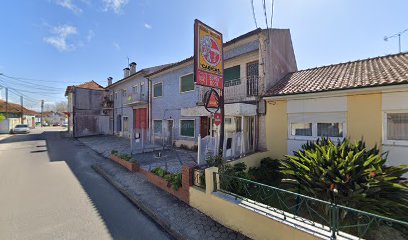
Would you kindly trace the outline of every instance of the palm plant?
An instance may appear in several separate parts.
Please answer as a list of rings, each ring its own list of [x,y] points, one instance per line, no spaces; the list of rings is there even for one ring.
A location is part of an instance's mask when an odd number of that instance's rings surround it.
[[[408,218],[408,186],[406,180],[402,175],[408,172],[408,168],[404,165],[398,166],[386,166],[387,153],[380,153],[380,151],[376,146],[370,149],[366,147],[364,142],[351,143],[350,140],[346,139],[336,144],[329,139],[323,139],[316,142],[309,142],[292,156],[286,156],[286,159],[282,161],[282,168],[281,172],[285,178],[283,181],[290,184],[293,191],[297,191],[310,196],[370,212],[392,217],[406,221]]]

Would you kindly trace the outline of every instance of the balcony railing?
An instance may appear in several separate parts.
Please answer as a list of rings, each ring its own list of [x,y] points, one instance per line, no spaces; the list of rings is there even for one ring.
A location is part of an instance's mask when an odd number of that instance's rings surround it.
[[[255,96],[258,96],[259,92],[258,88],[259,84],[259,76],[253,76],[251,77],[235,79],[224,83],[224,99],[225,103],[238,102],[248,100],[253,100]],[[197,104],[202,106],[204,94],[211,88],[208,87],[201,87],[199,91],[198,99]]]
[[[132,94],[128,94],[126,100],[125,98],[124,103],[129,104],[146,103],[147,103],[148,100],[147,95],[146,93],[130,93]]]

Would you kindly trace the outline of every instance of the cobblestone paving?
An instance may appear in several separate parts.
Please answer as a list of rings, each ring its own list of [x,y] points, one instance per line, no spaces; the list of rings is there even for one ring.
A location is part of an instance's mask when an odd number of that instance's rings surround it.
[[[202,213],[179,200],[148,182],[142,174],[128,172],[123,168],[109,161],[105,161],[96,165],[97,168],[103,169],[104,174],[115,181],[121,188],[126,190],[131,196],[140,202],[157,216],[160,220],[165,222],[170,226],[171,230],[176,232],[181,235],[186,239],[195,239],[199,240],[206,239],[248,239],[243,235],[223,226]]]
[[[132,156],[139,164],[145,170],[149,171],[157,167],[160,167],[170,172],[175,173],[181,173],[183,163],[195,163],[197,160],[197,154],[196,152],[180,149],[173,149],[171,150],[165,150],[161,151],[161,157],[157,157],[158,151],[143,153],[133,154]],[[117,150],[122,153],[130,154],[130,143],[128,139],[118,137],[114,136],[94,136],[90,137],[84,137],[78,138],[78,140],[95,151],[101,154],[106,157],[110,156],[112,150]]]

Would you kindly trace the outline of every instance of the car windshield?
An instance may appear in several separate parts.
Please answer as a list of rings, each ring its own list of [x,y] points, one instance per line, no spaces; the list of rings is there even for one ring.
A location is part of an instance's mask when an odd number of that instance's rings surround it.
[[[26,128],[29,126],[27,125],[16,125],[16,128]]]

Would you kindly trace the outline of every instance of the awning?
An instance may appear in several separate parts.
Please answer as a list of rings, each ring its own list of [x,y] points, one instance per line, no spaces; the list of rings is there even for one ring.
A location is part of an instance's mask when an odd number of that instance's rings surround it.
[[[256,114],[256,105],[243,103],[233,103],[231,104],[225,104],[225,108],[224,106],[226,116],[255,116]],[[210,113],[206,110],[204,106],[195,106],[197,107],[186,108],[182,108],[181,111],[181,115],[186,117],[205,116],[210,116]]]

